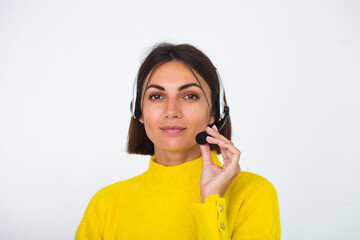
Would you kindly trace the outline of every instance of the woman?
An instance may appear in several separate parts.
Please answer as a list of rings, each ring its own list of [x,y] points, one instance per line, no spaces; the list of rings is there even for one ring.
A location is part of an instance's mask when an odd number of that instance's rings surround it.
[[[97,192],[91,200],[76,233],[76,239],[233,239],[280,239],[280,226],[278,200],[275,188],[264,178],[251,172],[241,172],[239,164],[240,152],[231,141],[231,124],[224,94],[218,73],[208,57],[191,45],[185,44],[176,45],[164,43],[154,47],[142,64],[139,70],[137,80],[134,84],[134,95],[131,107],[133,116],[130,123],[127,149],[128,153],[152,155],[148,170],[142,174],[127,180],[110,185]],[[204,144],[197,144],[195,138],[199,132],[206,130],[206,134],[202,140]],[[217,155],[221,153],[223,158],[223,166],[219,161]]]

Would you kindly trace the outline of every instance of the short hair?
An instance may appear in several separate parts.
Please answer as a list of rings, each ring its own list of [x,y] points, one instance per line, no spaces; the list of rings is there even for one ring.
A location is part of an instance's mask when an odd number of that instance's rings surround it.
[[[206,82],[209,85],[211,92],[212,113],[217,123],[215,107],[219,97],[220,85],[215,66],[214,66],[209,58],[202,52],[200,50],[189,44],[172,44],[164,42],[153,46],[149,53],[143,61],[139,69],[137,76],[137,102],[139,103],[141,98],[143,85],[149,73],[164,63],[172,61],[180,61],[186,64],[190,68],[194,69]],[[152,155],[154,154],[154,145],[148,137],[145,131],[143,123],[131,117],[127,142],[127,152],[131,154]],[[228,139],[231,140],[231,121],[229,116],[225,125],[220,131],[221,134]],[[219,146],[214,144],[210,144],[210,150],[216,150],[219,155],[221,153]],[[226,98],[224,93],[224,100],[226,105]]]

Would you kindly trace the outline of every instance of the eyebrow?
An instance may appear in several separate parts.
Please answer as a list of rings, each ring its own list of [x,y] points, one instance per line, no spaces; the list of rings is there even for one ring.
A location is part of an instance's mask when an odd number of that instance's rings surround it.
[[[186,84],[179,87],[178,90],[181,91],[185,89],[189,88],[193,86],[197,87],[201,89],[203,88],[199,85],[195,83],[188,83],[190,84]],[[145,90],[145,92],[150,88],[154,88],[158,89],[162,91],[165,91],[165,88],[159,85],[153,84],[149,85]]]

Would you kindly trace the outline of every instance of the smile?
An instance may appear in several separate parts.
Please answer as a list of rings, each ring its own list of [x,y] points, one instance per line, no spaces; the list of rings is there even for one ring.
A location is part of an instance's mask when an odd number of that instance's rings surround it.
[[[160,128],[164,133],[171,135],[176,135],[182,133],[184,131],[185,131],[186,128],[184,128],[177,126],[168,126]]]

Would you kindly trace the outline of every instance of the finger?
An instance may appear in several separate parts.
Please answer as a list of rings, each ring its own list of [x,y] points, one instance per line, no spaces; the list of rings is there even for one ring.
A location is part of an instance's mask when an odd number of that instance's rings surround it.
[[[226,166],[231,166],[231,168],[232,168],[239,164],[239,163],[241,152],[231,144],[226,143],[222,143],[218,146],[221,146],[223,156],[224,160],[225,161],[227,162]]]
[[[225,150],[230,152],[231,156],[228,153],[228,156],[230,156],[231,164],[235,166],[239,161],[241,153],[233,144],[225,143],[226,142],[222,142],[218,144],[220,145],[219,146]]]
[[[202,155],[203,161],[203,165],[213,165],[213,162],[211,157],[210,146],[207,144],[203,144],[199,145],[200,147],[200,148]]]
[[[217,144],[217,145],[222,142],[225,142],[217,138],[211,136],[207,136],[206,139],[207,142],[213,144]]]
[[[206,130],[207,133],[213,137],[221,139],[222,141],[231,143],[231,141],[229,140],[218,132],[219,131],[215,131],[213,128],[207,127]]]
[[[233,154],[237,152],[238,151],[240,152],[233,144],[232,142],[225,142],[222,140],[211,136],[207,136],[206,139],[207,142],[212,144],[216,144],[219,145],[220,148],[232,150],[233,151],[229,151]],[[230,155],[229,156],[230,158]]]
[[[221,153],[223,160],[223,167],[225,168],[230,165],[231,165],[231,153],[225,148],[220,145],[219,145],[221,152]]]
[[[223,166],[225,167],[227,166],[229,161],[231,157],[231,155],[227,150],[226,148],[222,147],[223,146],[219,143],[224,143],[223,141],[210,136],[209,135],[206,139],[207,142],[211,144],[215,144],[219,145],[219,147],[221,151],[222,156],[224,160],[224,162]]]
[[[236,155],[240,155],[240,151],[231,143],[220,141],[219,140],[219,145],[221,145],[221,147],[225,148],[231,152],[231,153]]]

